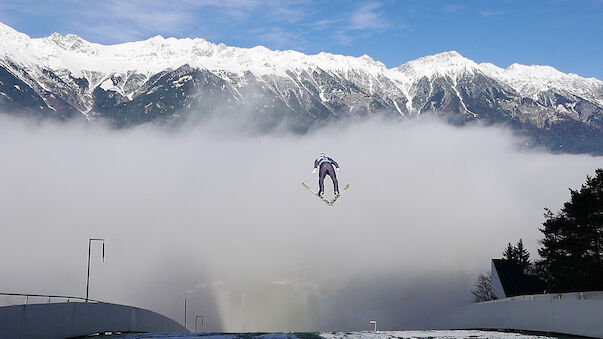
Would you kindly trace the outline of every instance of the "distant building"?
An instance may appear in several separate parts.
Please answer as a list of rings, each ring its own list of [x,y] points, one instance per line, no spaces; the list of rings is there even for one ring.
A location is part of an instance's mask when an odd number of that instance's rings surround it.
[[[503,259],[492,259],[491,276],[492,274],[492,294],[498,299],[521,295],[539,294],[544,292],[543,285],[540,279],[536,276],[525,274],[524,273],[520,265],[512,261]]]

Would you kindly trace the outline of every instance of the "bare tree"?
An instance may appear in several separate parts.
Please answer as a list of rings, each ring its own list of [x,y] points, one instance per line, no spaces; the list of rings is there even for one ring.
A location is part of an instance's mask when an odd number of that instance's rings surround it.
[[[480,302],[487,301],[496,299],[492,293],[491,275],[488,273],[485,274],[480,274],[475,284],[475,289],[470,292],[474,295],[475,302]]]

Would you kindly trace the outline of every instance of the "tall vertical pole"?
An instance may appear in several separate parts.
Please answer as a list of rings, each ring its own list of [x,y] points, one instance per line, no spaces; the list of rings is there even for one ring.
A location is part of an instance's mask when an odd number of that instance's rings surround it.
[[[90,271],[90,267],[91,247],[91,242],[94,241],[101,241],[103,244],[103,262],[104,260],[104,239],[94,238],[89,238],[88,255],[87,273],[87,277],[86,296],[85,301],[88,302],[89,298],[89,287]]]
[[[184,326],[188,331],[187,324],[187,300],[188,299],[184,298]]]
[[[86,295],[86,302],[88,302],[89,292],[89,284],[90,270],[90,266],[91,248],[91,243],[92,239],[89,239],[88,254],[87,274],[87,278]]]
[[[198,319],[201,318],[201,325],[203,326],[204,317],[201,315],[197,315],[195,318],[195,332],[198,332],[197,326],[198,322]]]

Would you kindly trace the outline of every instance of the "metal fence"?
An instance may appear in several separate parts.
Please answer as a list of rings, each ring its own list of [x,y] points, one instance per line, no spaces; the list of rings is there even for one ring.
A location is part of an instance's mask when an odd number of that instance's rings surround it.
[[[86,302],[86,299],[82,297],[71,296],[57,295],[40,294],[24,293],[8,293],[0,292],[0,306],[24,305],[31,304],[51,303],[66,302]],[[103,302],[92,299],[88,299],[88,302],[101,303]]]

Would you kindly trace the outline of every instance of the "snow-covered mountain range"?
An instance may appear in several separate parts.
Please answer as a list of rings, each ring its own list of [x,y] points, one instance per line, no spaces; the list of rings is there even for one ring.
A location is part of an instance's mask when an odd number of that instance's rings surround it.
[[[549,66],[528,66],[516,64],[504,69],[488,63],[478,64],[454,51],[423,57],[391,69],[367,56],[355,57],[323,53],[308,55],[294,51],[273,51],[263,47],[240,48],[211,43],[202,39],[181,39],[156,37],[143,41],[113,45],[91,43],[75,35],[53,34],[47,37],[34,39],[0,23],[0,110],[9,113],[56,117],[63,119],[80,117],[90,120],[106,120],[118,127],[140,124],[150,121],[179,121],[188,117],[215,113],[230,114],[236,120],[238,112],[247,112],[266,130],[284,121],[293,130],[304,131],[320,123],[347,118],[383,114],[408,118],[429,114],[441,115],[458,124],[479,120],[489,123],[503,123],[526,132],[551,147],[564,147],[569,150],[603,153],[603,81],[563,73]]]

